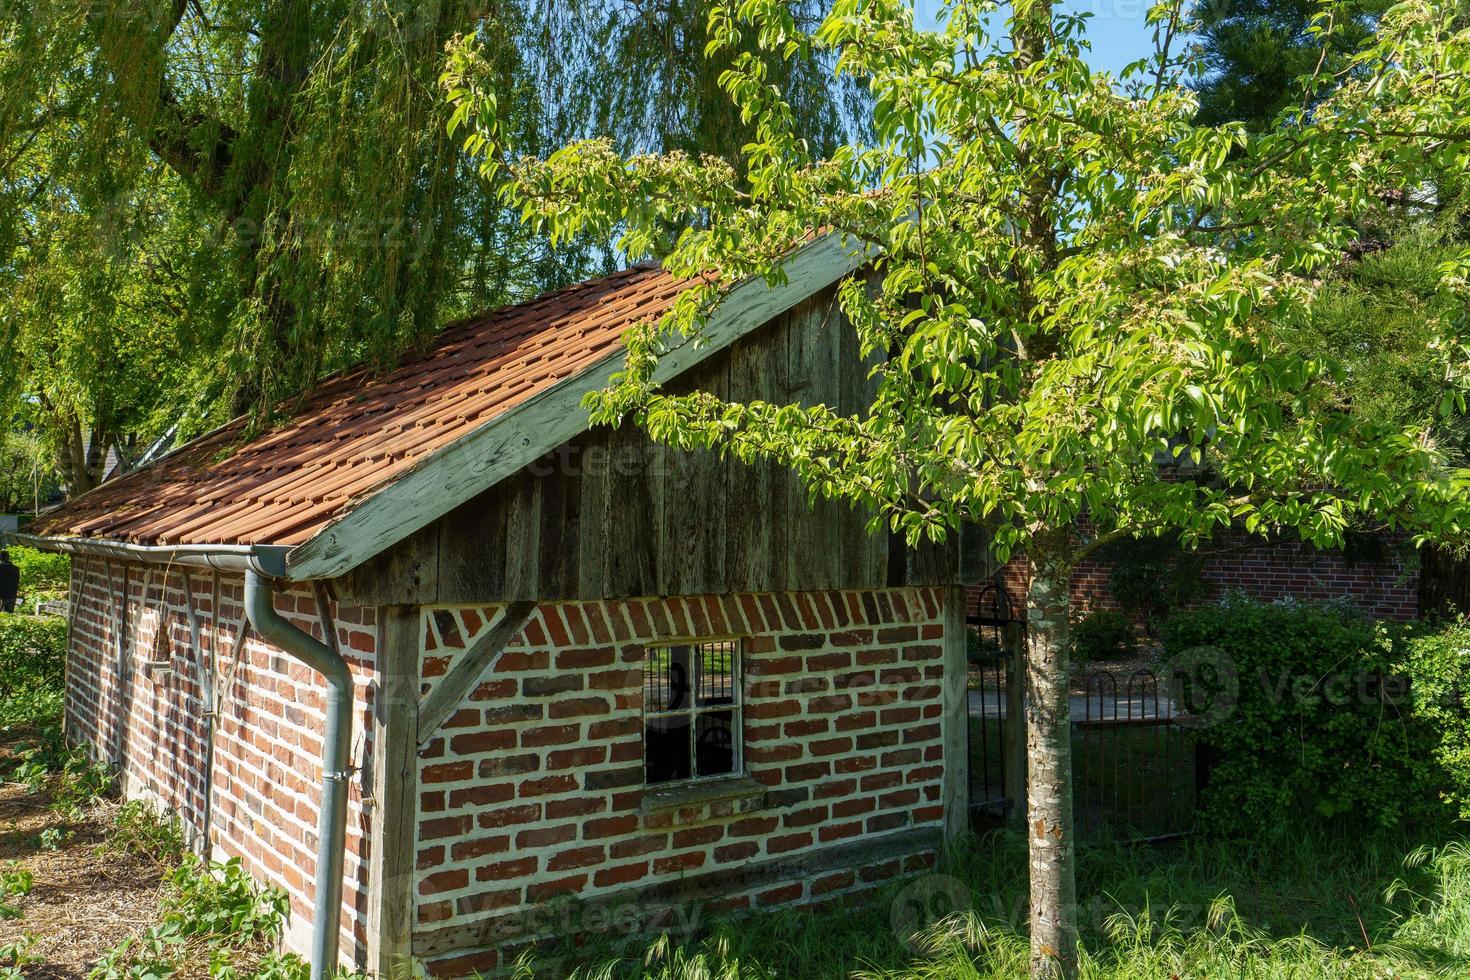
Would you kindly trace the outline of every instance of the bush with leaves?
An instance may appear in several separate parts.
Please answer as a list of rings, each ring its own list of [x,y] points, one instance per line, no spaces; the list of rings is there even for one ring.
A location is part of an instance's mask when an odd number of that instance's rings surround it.
[[[1211,586],[1204,576],[1204,561],[1199,552],[1182,548],[1176,536],[1149,536],[1140,538],[1127,538],[1115,542],[1100,551],[1098,559],[1110,563],[1108,575],[1109,590],[1123,612],[1138,619],[1150,632],[1171,613],[1208,598]]]
[[[1470,623],[1461,618],[1442,626],[1410,628],[1400,639],[1406,669],[1413,682],[1412,699],[1414,714],[1436,735],[1429,760],[1421,760],[1421,765],[1434,765],[1446,777],[1437,788],[1441,799],[1451,806],[1461,819],[1470,819]]]
[[[1113,610],[1094,610],[1072,625],[1072,654],[1077,664],[1125,660],[1136,652],[1138,644],[1136,630],[1126,615]]]
[[[181,861],[185,852],[185,845],[183,825],[177,814],[162,811],[144,800],[132,800],[122,804],[113,816],[107,847],[112,850],[171,863]]]
[[[1174,616],[1164,628],[1170,675],[1183,710],[1197,712],[1199,736],[1213,760],[1203,804],[1206,827],[1231,834],[1253,834],[1286,823],[1323,819],[1370,828],[1444,819],[1470,798],[1470,756],[1463,748],[1468,732],[1459,693],[1470,676],[1465,627],[1460,623],[1440,633],[1429,626],[1376,623],[1347,603],[1259,603],[1233,595],[1221,603]],[[1189,686],[1206,684],[1212,689],[1205,705]]]
[[[43,719],[58,716],[60,712],[66,645],[66,622],[58,617],[35,617],[0,613],[0,729],[18,724],[33,724]]]
[[[20,584],[23,591],[47,590],[65,590],[70,584],[71,560],[67,554],[48,552],[24,546],[12,546],[7,549],[14,564],[18,567],[20,574]]]

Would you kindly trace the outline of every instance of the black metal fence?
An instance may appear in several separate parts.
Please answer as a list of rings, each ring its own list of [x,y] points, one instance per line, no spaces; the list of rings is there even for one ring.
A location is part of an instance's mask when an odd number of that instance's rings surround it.
[[[1156,673],[1146,668],[1113,669],[1102,664],[1075,672],[1071,691],[1074,811],[1077,828],[1083,834],[1109,834],[1132,840],[1161,839],[1188,833],[1193,828],[1198,780],[1195,739],[1187,720]],[[1024,624],[1002,586],[988,585],[971,604],[969,623],[969,749],[972,816],[979,827],[1024,815],[1025,742],[1023,660]]]
[[[1182,834],[1192,830],[1196,799],[1195,748],[1193,732],[1182,723],[1178,707],[1152,670],[1136,669],[1117,672],[1096,669],[1079,678],[1080,693],[1073,696],[1073,737],[1074,813],[1077,829],[1083,833],[1110,832],[1126,838],[1160,838]]]

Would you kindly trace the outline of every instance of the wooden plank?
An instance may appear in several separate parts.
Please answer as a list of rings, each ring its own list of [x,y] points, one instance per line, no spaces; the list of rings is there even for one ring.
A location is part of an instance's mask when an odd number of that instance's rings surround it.
[[[966,524],[960,530],[959,583],[969,585],[978,585],[990,581],[996,570],[995,563],[989,548],[989,536],[984,528],[976,524]]]
[[[576,568],[580,554],[580,538],[582,481],[575,453],[579,442],[573,441],[552,454],[549,462],[536,478],[539,501],[539,525],[535,556],[537,560],[536,589],[534,597],[549,600],[575,597],[577,592]]]
[[[576,541],[567,544],[576,551],[576,578],[574,596],[599,597],[606,593],[609,556],[608,540],[610,471],[612,464],[609,442],[613,429],[601,427],[584,438],[579,462],[581,477],[580,500],[580,522]],[[617,506],[626,506],[620,500]]]
[[[291,580],[337,577],[442,516],[587,428],[587,415],[579,405],[584,394],[607,386],[613,374],[623,368],[624,357],[621,349],[591,367],[503,413],[460,440],[428,456],[413,469],[290,552],[286,563]],[[867,263],[867,255],[835,234],[821,237],[795,251],[785,263],[786,282],[771,287],[762,279],[747,280],[731,288],[698,337],[678,339],[660,359],[653,378],[658,384],[670,380],[767,321]]]
[[[399,605],[379,608],[380,638],[377,687],[373,702],[372,762],[368,886],[368,971],[370,975],[397,980],[413,977],[413,924],[416,905],[414,884],[417,819],[417,744],[420,607]]]
[[[492,669],[509,642],[520,633],[537,608],[537,602],[523,601],[509,604],[492,627],[476,640],[472,646],[457,658],[450,670],[423,699],[418,708],[418,743],[421,747],[429,741],[448,717],[454,713],[488,670]]]
[[[524,471],[503,485],[507,512],[506,525],[505,576],[504,599],[531,600],[540,596],[540,581],[541,486],[539,480]]]
[[[941,685],[941,736],[943,748],[943,771],[941,792],[946,840],[954,840],[969,831],[969,789],[970,783],[967,630],[965,618],[965,594],[963,588],[951,587],[943,591],[944,652]]]
[[[674,595],[722,594],[728,591],[729,578],[726,561],[728,489],[726,464],[713,452],[680,450],[664,446],[661,482],[658,566],[659,594]],[[724,401],[728,395],[728,358],[722,357],[698,367],[669,387],[672,392],[684,394],[703,390]],[[758,517],[752,513],[746,519]]]
[[[503,596],[506,582],[509,494],[506,485],[502,484],[457,509],[439,521],[439,585],[437,601],[442,604],[479,602]]]
[[[663,451],[650,443],[646,436],[631,420],[607,435],[609,460],[607,525],[603,534],[606,544],[604,591],[608,597],[644,596],[654,594],[656,589],[658,506],[662,494],[657,494],[656,467],[661,466]]]
[[[431,526],[409,536],[390,549],[371,558],[336,581],[337,595],[344,604],[365,606],[432,604],[438,600],[439,577],[439,531]]]
[[[786,580],[786,551],[789,538],[789,500],[797,483],[790,471],[772,462],[760,460],[747,464],[731,458],[727,471],[727,563],[730,587],[732,591],[764,591],[784,588]],[[787,365],[788,322],[790,313],[734,345],[730,351],[729,396],[732,401],[745,402],[759,400],[783,405],[789,399]]]
[[[839,401],[840,345],[838,338],[838,315],[833,297],[824,293],[791,313],[788,346],[788,375],[792,392],[802,405],[836,407]],[[850,510],[845,504],[819,497],[812,501],[809,487],[802,482],[800,492],[788,501],[788,519],[792,528],[787,550],[787,588],[802,590],[826,588],[840,581],[842,565],[842,537],[839,528]]]
[[[838,583],[843,588],[871,589],[885,587],[887,578],[887,533],[870,533],[866,528],[872,513],[858,507],[847,507],[841,527],[843,564]],[[870,376],[871,368],[881,359],[877,351],[863,358],[858,335],[844,315],[837,317],[839,380],[838,410],[848,417],[867,418],[877,392],[877,382]]]

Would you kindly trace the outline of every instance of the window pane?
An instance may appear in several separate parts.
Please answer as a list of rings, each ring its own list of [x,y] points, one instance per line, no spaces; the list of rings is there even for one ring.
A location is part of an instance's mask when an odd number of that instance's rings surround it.
[[[735,772],[734,711],[727,710],[698,714],[696,721],[696,742],[697,776],[704,776],[728,774]]]
[[[686,646],[654,648],[646,650],[644,672],[645,676],[644,705],[645,712],[663,712],[689,708],[690,669],[691,663],[690,648]]]
[[[658,718],[646,718],[644,736],[645,745],[646,783],[651,784],[690,778],[691,755],[690,750],[690,719],[688,714]]]
[[[697,705],[702,706],[734,703],[735,644],[729,641],[704,644],[699,647]]]

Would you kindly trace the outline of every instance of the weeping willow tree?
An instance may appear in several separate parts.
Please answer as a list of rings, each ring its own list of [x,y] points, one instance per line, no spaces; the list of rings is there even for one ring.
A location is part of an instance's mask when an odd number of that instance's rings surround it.
[[[620,261],[609,241],[575,238],[555,246],[506,208],[445,128],[447,112],[436,92],[447,41],[473,36],[504,94],[503,125],[529,153],[541,153],[576,138],[600,134],[628,151],[681,149],[736,158],[751,134],[718,98],[719,65],[704,60],[703,3],[579,0],[553,5],[524,0],[125,0],[0,0],[0,274],[6,288],[0,361],[5,415],[30,417],[50,433],[73,491],[95,483],[107,452],[144,442],[183,420],[184,434],[246,411],[262,424],[293,407],[290,398],[325,372],[358,362],[387,366],[450,319],[574,280]],[[837,90],[821,66],[781,62],[782,80],[802,95],[798,126],[817,147],[830,148],[842,139],[858,89]],[[93,364],[52,354],[89,347],[104,354]]]

